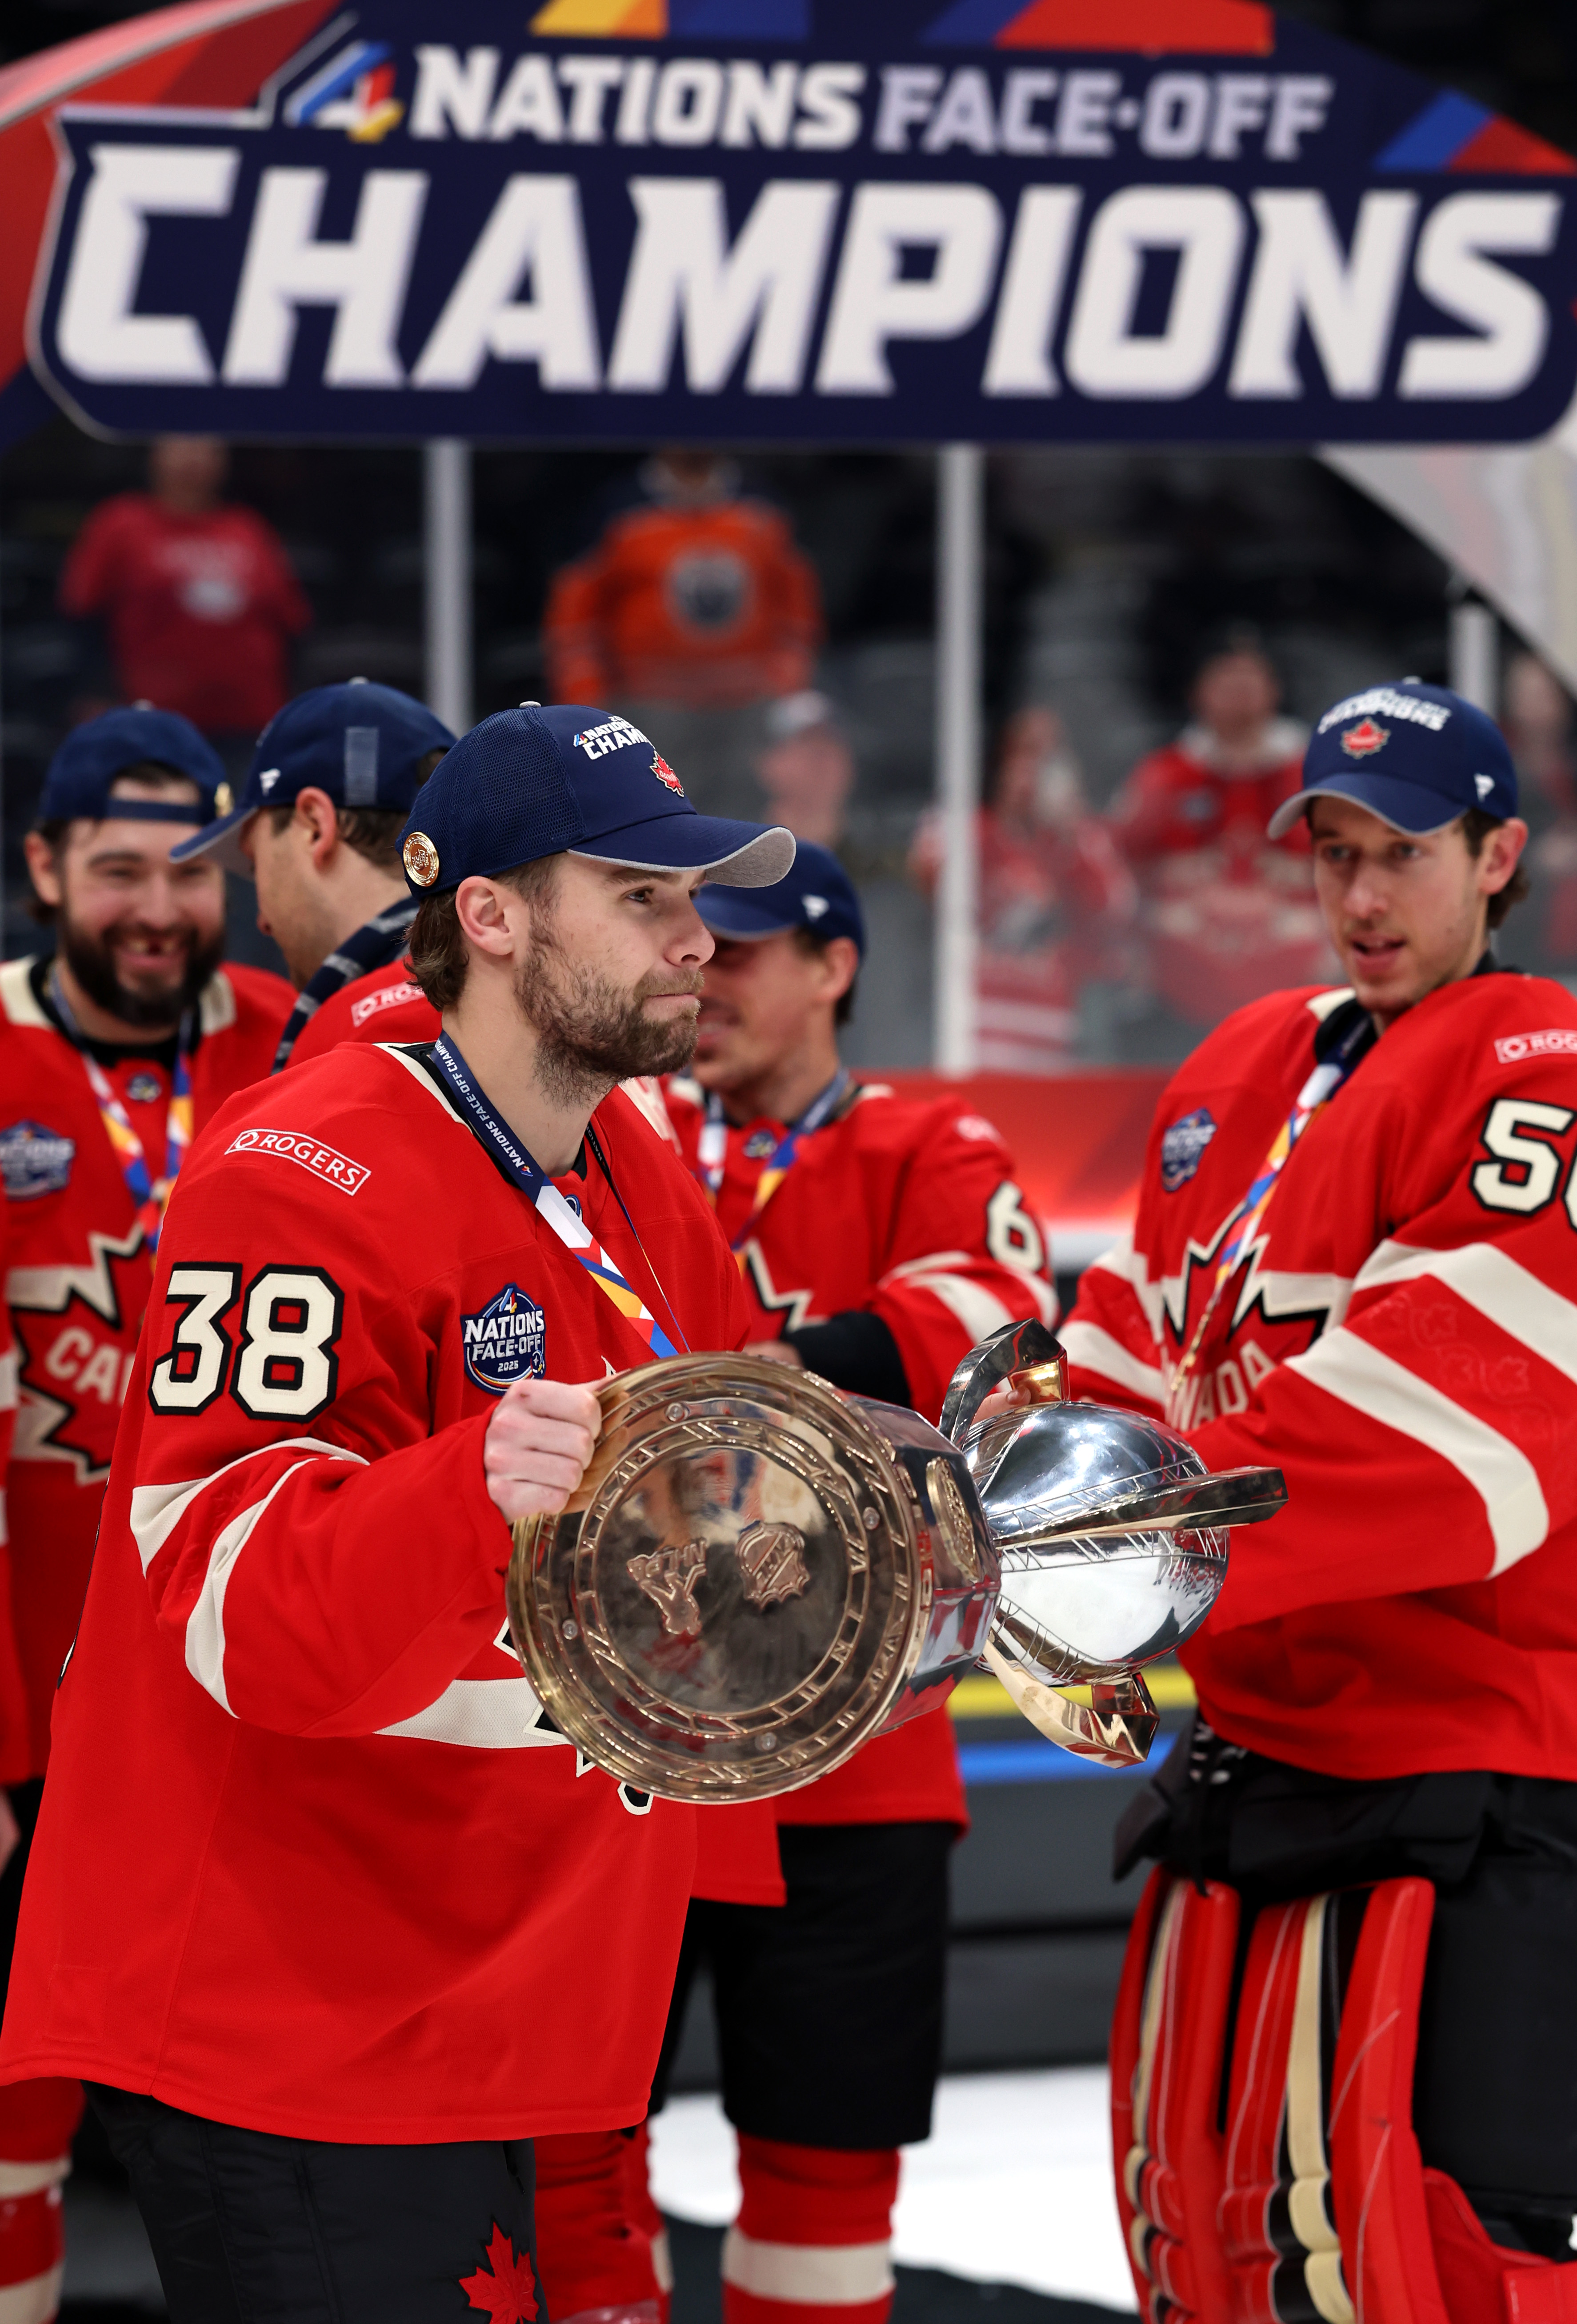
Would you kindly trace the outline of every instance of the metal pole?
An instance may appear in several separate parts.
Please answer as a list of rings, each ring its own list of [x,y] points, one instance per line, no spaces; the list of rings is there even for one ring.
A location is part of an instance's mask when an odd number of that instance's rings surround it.
[[[429,708],[458,735],[473,724],[473,630],[471,451],[464,439],[433,439],[424,446],[425,534],[426,689]]]
[[[1497,716],[1499,706],[1499,624],[1495,611],[1474,598],[1464,596],[1451,605],[1449,650],[1451,688],[1490,715]]]
[[[936,668],[937,781],[940,852],[935,930],[935,1063],[939,1074],[963,1076],[973,1070],[975,1053],[978,844],[981,742],[980,696],[984,535],[982,451],[976,446],[950,444],[937,453],[937,638]]]

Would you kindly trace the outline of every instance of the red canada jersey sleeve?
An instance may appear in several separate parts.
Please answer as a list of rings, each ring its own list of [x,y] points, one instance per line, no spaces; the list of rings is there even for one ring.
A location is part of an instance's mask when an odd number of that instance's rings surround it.
[[[290,2136],[405,2142],[612,2127],[640,2116],[657,2056],[694,1859],[694,1812],[622,1790],[552,1729],[509,1645],[502,1591],[511,1535],[485,1491],[482,1444],[499,1395],[524,1371],[592,1380],[645,1359],[641,1337],[494,1166],[412,1057],[359,1047],[241,1093],[194,1149],[165,1228],[78,1640],[60,1683],[48,1806],[36,1841],[0,2061],[9,2077],[76,2073],[150,2091],[190,2110]],[[745,1323],[735,1271],[692,1181],[617,1093],[597,1112],[600,1138],[640,1241],[601,1173],[567,1178],[594,1233],[656,1313],[671,1286],[682,1336],[696,1348],[735,1345]],[[521,2012],[525,1990],[579,1994],[575,2009]]]
[[[18,1364],[8,1305],[0,1302],[0,1783],[8,1785],[24,1781],[31,1772],[29,1703],[23,1677],[13,1609],[12,1574],[7,1490],[18,1400]],[[0,1263],[4,1262],[7,1223],[5,1203],[0,1200]]]
[[[1276,1520],[1233,1535],[1228,1581],[1208,1625],[1185,1652],[1208,1716],[1231,1738],[1332,1774],[1358,1776],[1471,1766],[1577,1777],[1577,1240],[1572,1059],[1577,1053],[1577,1002],[1553,982],[1506,973],[1476,977],[1437,991],[1390,1027],[1287,1159],[1249,1262],[1232,1279],[1187,1377],[1175,1375],[1209,1297],[1221,1229],[1264,1157],[1311,1065],[1313,1023],[1330,996],[1281,995],[1228,1021],[1176,1076],[1157,1117],[1133,1242],[1087,1277],[1066,1335],[1079,1393],[1165,1406],[1213,1469],[1268,1461],[1286,1471],[1290,1505]]]

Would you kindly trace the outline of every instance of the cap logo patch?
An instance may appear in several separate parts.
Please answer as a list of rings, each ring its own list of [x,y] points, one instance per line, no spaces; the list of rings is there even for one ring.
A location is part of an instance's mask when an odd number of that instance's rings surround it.
[[[684,797],[683,786],[677,774],[659,753],[653,757],[651,763],[651,771],[662,783],[677,795]]]
[[[1478,773],[1473,777],[1479,799],[1482,802],[1489,797],[1494,788],[1494,779],[1491,776],[1482,773]]]
[[[1347,697],[1326,711],[1319,721],[1316,732],[1322,735],[1348,718],[1378,712],[1406,723],[1419,724],[1434,733],[1443,730],[1452,715],[1449,706],[1381,685]]]
[[[825,914],[830,908],[827,898],[807,893],[801,899],[807,918],[814,921],[817,920]]]
[[[509,1283],[478,1312],[462,1316],[463,1350],[466,1371],[475,1383],[493,1394],[503,1395],[516,1380],[542,1374],[545,1368],[545,1320],[542,1308],[516,1285]]]
[[[589,759],[595,761],[602,756],[632,744],[645,744],[651,747],[649,738],[625,718],[615,715],[594,727],[577,732],[573,738],[573,746],[585,752]]]
[[[439,859],[438,851],[425,833],[413,832],[405,840],[402,850],[402,861],[408,878],[419,887],[431,887],[439,876]]]
[[[1366,716],[1340,737],[1342,751],[1351,757],[1360,759],[1370,757],[1379,751],[1389,739],[1389,729],[1380,726],[1374,719]]]
[[[216,788],[214,803],[216,817],[223,817],[233,812],[234,796],[231,785],[226,781],[221,781]]]
[[[259,784],[263,796],[267,797],[280,779],[281,770],[276,768],[262,772],[259,777]]]

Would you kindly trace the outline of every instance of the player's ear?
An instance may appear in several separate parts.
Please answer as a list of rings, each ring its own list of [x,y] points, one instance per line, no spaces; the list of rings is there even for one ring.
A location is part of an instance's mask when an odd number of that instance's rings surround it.
[[[835,1004],[854,982],[860,965],[860,952],[853,940],[846,936],[830,938],[823,949],[821,957],[825,979],[823,998]]]
[[[1521,817],[1511,817],[1489,831],[1479,860],[1480,892],[1489,895],[1499,893],[1511,881],[1529,836],[1528,825]]]
[[[327,792],[314,787],[308,787],[299,793],[294,803],[295,818],[304,825],[308,837],[309,851],[315,867],[321,872],[338,845],[337,809]]]
[[[24,851],[29,872],[35,891],[42,904],[58,910],[63,899],[63,888],[55,849],[41,832],[28,832],[24,837]]]
[[[490,877],[472,876],[461,881],[456,891],[456,914],[463,935],[470,945],[487,955],[501,959],[512,955],[518,940],[510,921],[509,905],[520,908],[523,899]]]

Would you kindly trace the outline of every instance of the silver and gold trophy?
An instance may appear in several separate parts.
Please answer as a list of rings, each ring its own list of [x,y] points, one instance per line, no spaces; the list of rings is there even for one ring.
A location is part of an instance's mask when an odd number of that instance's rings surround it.
[[[1208,1614],[1225,1577],[1229,1527],[1272,1517],[1286,1498],[1279,1471],[1250,1468],[1213,1474],[1176,1432],[1130,1412],[1068,1400],[1062,1349],[1041,1325],[1010,1325],[972,1351],[953,1378],[937,1429],[911,1411],[841,1391],[796,1368],[741,1355],[673,1357],[610,1379],[599,1391],[604,1423],[589,1469],[564,1513],[519,1522],[507,1584],[512,1634],[533,1687],[562,1732],[617,1779],[663,1797],[708,1803],[760,1798],[793,1789],[837,1766],[870,1738],[941,1702],[953,1681],[984,1663],[1039,1730],[1074,1752],[1119,1766],[1143,1761],[1157,1725],[1141,1670],[1189,1637]]]

